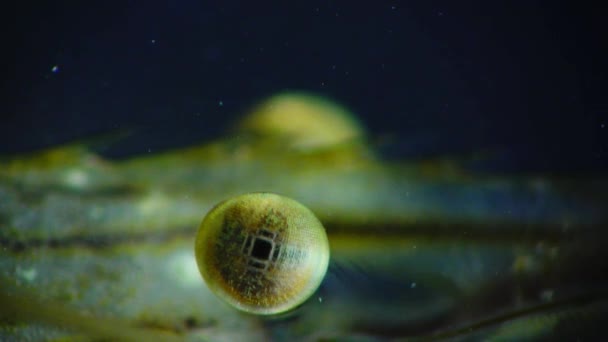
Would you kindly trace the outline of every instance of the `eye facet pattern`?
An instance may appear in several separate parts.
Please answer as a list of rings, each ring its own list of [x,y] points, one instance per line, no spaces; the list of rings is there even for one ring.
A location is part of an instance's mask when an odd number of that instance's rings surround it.
[[[268,315],[281,313],[297,307],[313,294],[324,278],[329,261],[329,245],[326,233],[321,223],[309,209],[296,201],[282,196],[270,193],[251,193],[234,197],[219,204],[210,211],[202,222],[196,237],[195,246],[196,259],[200,272],[208,286],[216,295],[240,310],[251,313]]]

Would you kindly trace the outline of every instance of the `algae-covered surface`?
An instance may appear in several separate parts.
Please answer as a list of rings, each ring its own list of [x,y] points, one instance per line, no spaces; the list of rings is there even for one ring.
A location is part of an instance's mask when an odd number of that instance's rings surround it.
[[[604,247],[608,220],[608,178],[596,177],[511,176],[476,172],[454,161],[386,161],[369,145],[365,130],[352,114],[331,101],[306,94],[281,94],[259,104],[225,137],[190,147],[118,160],[105,159],[84,143],[52,147],[30,154],[4,157],[0,162],[0,340],[28,341],[183,340],[201,341],[274,340],[350,340],[371,341],[387,339],[509,340],[592,337],[608,315],[608,256]],[[303,305],[280,317],[261,317],[236,311],[215,297],[200,277],[194,257],[194,235],[204,215],[218,202],[239,194],[258,191],[273,192],[294,198],[310,208],[324,224],[330,241],[331,258],[328,272],[319,290]]]

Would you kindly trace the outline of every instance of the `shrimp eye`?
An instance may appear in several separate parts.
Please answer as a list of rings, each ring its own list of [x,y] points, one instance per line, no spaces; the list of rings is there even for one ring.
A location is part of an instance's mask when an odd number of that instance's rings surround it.
[[[294,200],[271,193],[250,193],[231,198],[219,204],[208,213],[201,224],[196,237],[195,246],[196,259],[201,274],[208,286],[216,295],[236,308],[246,312],[265,315],[282,313],[298,306],[313,294],[324,278],[329,263],[329,245],[326,233],[321,223],[309,209]]]

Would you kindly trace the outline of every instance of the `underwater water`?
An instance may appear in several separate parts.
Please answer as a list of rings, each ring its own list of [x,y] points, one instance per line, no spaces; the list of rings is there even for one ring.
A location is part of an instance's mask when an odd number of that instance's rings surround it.
[[[573,5],[534,2],[527,4],[424,2],[368,4],[312,3],[263,5],[235,1],[222,3],[153,1],[88,4],[56,2],[34,6],[18,4],[12,26],[16,55],[0,125],[0,341],[186,340],[191,341],[394,340],[596,340],[604,338],[608,311],[608,256],[605,248],[608,207],[607,101],[603,90],[607,75],[599,12]],[[223,271],[203,279],[197,235],[204,218],[218,203],[249,193],[275,193],[294,199],[317,217],[291,219],[291,211],[248,219],[251,209],[226,214],[231,220],[210,219],[224,235],[228,226],[245,231],[249,221],[261,225],[231,251],[213,258]],[[301,243],[302,250],[289,249],[290,234],[271,230],[276,221],[316,226],[317,218],[328,237]],[[240,274],[240,262],[257,283],[228,290],[235,303],[216,290],[234,282],[217,274]],[[268,309],[309,281],[302,298],[279,310]],[[308,281],[305,255],[325,266]],[[262,290],[265,300],[243,303]]]

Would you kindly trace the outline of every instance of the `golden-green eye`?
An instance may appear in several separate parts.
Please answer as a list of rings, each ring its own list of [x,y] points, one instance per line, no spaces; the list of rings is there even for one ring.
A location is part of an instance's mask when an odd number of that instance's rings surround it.
[[[257,314],[276,314],[290,310],[301,304],[314,293],[323,279],[327,269],[329,260],[329,245],[326,233],[321,223],[309,209],[294,200],[271,193],[252,193],[238,196],[220,203],[207,214],[200,226],[195,243],[195,253],[200,272],[209,287],[216,295],[240,310]]]
[[[340,105],[319,96],[299,92],[301,93],[284,93],[276,95],[260,103],[244,118],[237,125],[239,131],[245,133],[252,133],[258,136],[276,139],[287,148],[293,148],[297,150],[313,150],[319,148],[325,148],[341,144],[363,140],[365,133],[363,128],[357,121],[352,113]]]

